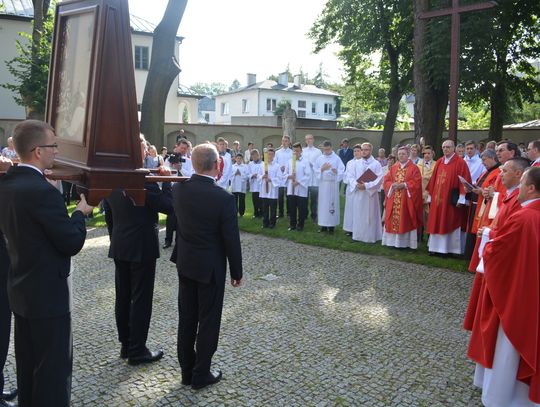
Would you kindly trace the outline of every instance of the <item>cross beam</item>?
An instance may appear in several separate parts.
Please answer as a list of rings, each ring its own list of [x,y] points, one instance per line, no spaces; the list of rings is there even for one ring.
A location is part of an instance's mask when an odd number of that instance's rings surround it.
[[[448,8],[444,9],[423,12],[419,13],[419,19],[428,19],[450,15],[452,17],[451,30],[451,50],[450,73],[450,92],[449,96],[450,100],[449,129],[449,138],[455,142],[457,141],[458,105],[459,69],[460,26],[460,18],[462,13],[484,10],[492,8],[496,6],[496,1],[491,1],[475,4],[460,6],[460,0],[452,0],[452,6]]]

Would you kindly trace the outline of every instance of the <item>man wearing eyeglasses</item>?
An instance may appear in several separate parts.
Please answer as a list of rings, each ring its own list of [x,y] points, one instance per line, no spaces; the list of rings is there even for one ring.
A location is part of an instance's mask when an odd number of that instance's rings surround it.
[[[0,230],[6,237],[11,267],[8,273],[7,288],[10,306],[15,318],[15,351],[19,407],[39,405],[65,407],[69,406],[71,390],[72,358],[71,301],[71,258],[82,249],[86,235],[84,216],[92,211],[83,194],[71,217],[69,217],[61,193],[45,179],[44,172],[53,166],[58,149],[53,128],[46,123],[34,120],[27,120],[14,127],[13,136],[15,149],[21,161],[19,165],[11,168],[0,180]]]

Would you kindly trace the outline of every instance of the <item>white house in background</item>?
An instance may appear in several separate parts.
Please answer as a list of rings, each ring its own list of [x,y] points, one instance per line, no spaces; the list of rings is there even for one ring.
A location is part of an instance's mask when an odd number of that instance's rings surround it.
[[[288,83],[288,72],[279,74],[278,82],[269,79],[257,83],[255,74],[247,74],[247,86],[219,95],[215,97],[216,124],[231,124],[232,117],[256,117],[273,116],[277,106],[283,101],[289,101],[299,118],[326,120],[337,120],[335,109],[338,94],[315,86],[302,84],[300,75],[294,76],[294,83]]]
[[[0,0],[0,66],[0,83],[13,83],[13,78],[7,69],[5,62],[10,60],[17,56],[16,41],[23,38],[17,34],[21,32],[30,33],[32,28],[33,10],[32,0]],[[153,35],[155,25],[141,18],[130,14],[130,22],[132,34],[132,47],[134,62],[137,102],[140,109],[149,68],[152,49]],[[187,88],[180,85],[178,76],[171,86],[166,103],[165,122],[172,123],[182,123],[183,111],[187,108],[188,122],[198,122],[198,102],[200,96],[186,90]],[[10,91],[0,87],[0,119],[22,119],[26,117],[24,108],[16,104]],[[176,36],[175,55],[179,61],[179,48],[184,37]]]
[[[216,103],[214,96],[203,96],[199,101],[199,123],[210,124],[214,124],[216,119],[216,107],[215,109]]]

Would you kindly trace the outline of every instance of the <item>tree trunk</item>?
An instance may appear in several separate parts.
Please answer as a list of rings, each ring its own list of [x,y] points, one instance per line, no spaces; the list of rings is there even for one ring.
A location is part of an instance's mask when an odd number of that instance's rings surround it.
[[[32,63],[30,69],[31,83],[36,83],[40,81],[39,74],[40,65],[39,62],[39,51],[44,30],[43,26],[48,14],[50,4],[50,0],[33,0],[33,4],[34,14],[32,34],[31,55]],[[33,108],[31,103],[26,103],[26,114],[28,119],[35,119],[44,120],[44,112],[40,112]]]
[[[382,135],[381,146],[386,151],[391,152],[393,135],[396,121],[399,109],[399,104],[402,97],[402,93],[398,87],[395,87],[388,92],[389,105],[386,116]]]
[[[419,19],[419,13],[428,9],[429,4],[429,0],[415,0],[414,4],[415,8],[414,49],[414,66],[413,77],[415,92],[414,118],[415,122],[415,136],[417,143],[423,137],[425,144],[433,147],[435,154],[439,156],[442,143],[442,135],[446,126],[445,119],[448,102],[448,87],[441,91],[433,89],[421,61],[426,40],[426,36],[427,20]]]
[[[491,93],[490,100],[491,119],[490,120],[489,136],[490,140],[501,141],[502,139],[504,121],[507,115],[507,94],[504,80],[499,80],[495,85]]]
[[[169,0],[163,18],[154,31],[150,67],[147,79],[141,107],[141,131],[152,144],[161,145],[164,135],[164,125],[165,107],[168,93],[173,82],[181,70],[175,56],[175,42],[178,29],[188,0]]]

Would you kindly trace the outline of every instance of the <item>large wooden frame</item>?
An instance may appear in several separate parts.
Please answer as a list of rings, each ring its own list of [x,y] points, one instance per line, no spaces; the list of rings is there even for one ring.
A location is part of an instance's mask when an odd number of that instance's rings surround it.
[[[59,3],[56,9],[55,30],[49,82],[46,114],[47,120],[56,130],[59,150],[54,170],[58,178],[73,180],[81,192],[85,193],[89,202],[94,205],[109,195],[112,190],[118,188],[124,189],[138,204],[143,204],[145,195],[144,184],[148,172],[140,169],[142,162],[140,145],[128,4],[127,0],[70,0]]]

